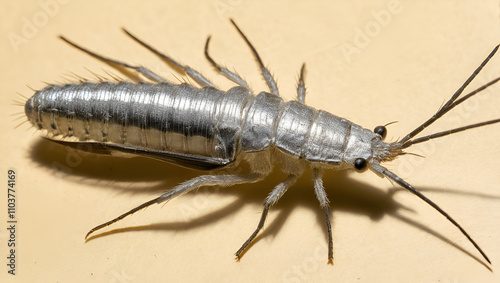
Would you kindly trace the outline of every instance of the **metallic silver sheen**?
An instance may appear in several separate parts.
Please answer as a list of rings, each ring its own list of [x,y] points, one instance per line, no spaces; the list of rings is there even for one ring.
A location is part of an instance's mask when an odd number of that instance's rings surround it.
[[[150,83],[108,82],[96,83],[86,82],[79,84],[70,84],[61,86],[53,85],[39,91],[26,103],[25,112],[30,122],[39,129],[46,129],[52,137],[74,137],[81,141],[94,141],[140,148],[214,158],[224,160],[229,163],[235,160],[240,152],[255,152],[262,151],[274,146],[283,153],[312,162],[339,164],[343,161],[352,164],[356,157],[370,158],[372,153],[370,146],[372,140],[380,139],[377,135],[344,119],[295,101],[284,102],[279,96],[265,92],[255,96],[246,88],[239,86],[233,87],[226,92],[210,87],[197,88],[187,84]]]
[[[224,187],[239,184],[259,182],[271,172],[275,163],[281,163],[281,170],[288,176],[274,187],[265,200],[264,206],[258,226],[235,254],[238,260],[263,227],[270,208],[277,202],[308,168],[312,169],[315,195],[324,212],[328,236],[328,261],[333,264],[333,244],[328,197],[322,179],[323,169],[355,169],[359,172],[369,169],[381,177],[387,177],[424,201],[455,225],[479,252],[487,262],[491,263],[487,256],[467,232],[446,212],[407,182],[379,164],[392,160],[406,153],[402,150],[415,144],[470,129],[500,122],[496,119],[415,138],[423,130],[459,104],[497,82],[498,78],[459,98],[462,92],[498,50],[500,45],[495,48],[467,80],[435,114],[400,140],[390,143],[382,142],[386,132],[385,126],[377,126],[375,133],[340,117],[305,105],[306,90],[304,81],[305,63],[301,68],[297,85],[297,101],[284,102],[279,93],[276,82],[253,46],[233,20],[230,21],[247,43],[258,63],[269,90],[255,96],[247,83],[237,74],[220,65],[211,58],[208,51],[210,36],[205,43],[205,56],[217,71],[238,85],[226,91],[218,90],[211,81],[195,70],[158,51],[126,30],[123,31],[134,40],[163,59],[175,65],[200,86],[200,88],[187,84],[174,84],[145,67],[135,66],[97,54],[62,37],[67,43],[100,60],[125,68],[134,70],[150,81],[135,83],[122,81],[108,82],[101,79],[95,83],[81,79],[78,84],[51,85],[37,92],[26,102],[25,111],[29,121],[39,129],[47,131],[53,142],[77,148],[83,143],[88,151],[100,154],[148,157],[195,169],[210,170],[237,165],[242,159],[249,164],[250,174],[227,170],[201,175],[181,183],[162,194],[90,230],[87,236],[153,204],[162,203],[204,186]]]

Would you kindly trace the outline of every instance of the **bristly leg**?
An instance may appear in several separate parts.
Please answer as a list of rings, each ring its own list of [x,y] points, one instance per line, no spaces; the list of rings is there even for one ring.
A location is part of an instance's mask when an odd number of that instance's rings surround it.
[[[154,199],[144,203],[117,217],[109,221],[95,227],[88,232],[85,238],[87,239],[92,233],[108,226],[123,219],[124,218],[136,212],[153,204],[165,202],[186,193],[203,186],[219,186],[223,187],[246,183],[254,183],[262,179],[265,176],[255,173],[244,175],[205,175],[199,176],[184,182],[181,184],[171,189],[160,196]]]
[[[301,175],[289,175],[284,181],[276,186],[271,192],[266,199],[264,204],[264,208],[258,226],[252,234],[235,254],[237,262],[241,258],[242,254],[247,247],[257,235],[263,227],[270,207],[274,205],[283,195],[287,191],[289,187],[293,185],[300,176]]]
[[[162,83],[169,83],[168,81],[152,71],[144,67],[140,66],[134,66],[127,64],[123,62],[108,58],[91,51],[74,43],[63,36],[59,36],[59,38],[76,48],[96,58],[105,62],[115,64],[127,68],[132,69],[143,75],[147,78],[155,82]]]
[[[302,103],[305,104],[305,98],[306,92],[304,79],[305,69],[305,64],[304,62],[301,68],[298,82],[297,87],[297,100]]]
[[[182,65],[172,58],[162,53],[153,47],[132,34],[124,28],[122,29],[127,35],[140,44],[161,58],[171,63],[180,68],[190,77],[200,85],[200,86],[205,87],[207,86],[214,87],[213,83],[202,75],[202,74],[186,65]]]
[[[230,19],[231,22],[236,29],[243,38],[251,50],[259,65],[261,69],[261,72],[268,86],[271,93],[277,95],[279,95],[279,91],[275,80],[269,71],[264,65],[258,53],[254,47],[245,35],[236,24],[233,19]]]
[[[220,73],[230,80],[241,86],[246,87],[244,88],[250,89],[250,88],[247,82],[243,79],[236,73],[231,71],[215,62],[211,57],[209,54],[208,50],[211,37],[209,36],[206,41],[204,52],[206,58],[217,70]]]
[[[327,229],[328,235],[328,263],[333,265],[333,241],[331,225],[329,207],[329,202],[324,186],[323,187],[322,173],[319,169],[315,168],[313,170],[313,176],[314,188],[315,194],[320,204],[321,208],[323,208],[325,215]]]
[[[332,264],[333,266],[333,244],[332,231],[330,217],[329,206],[324,206],[326,207],[323,207],[325,215],[327,229],[328,235],[328,264]]]

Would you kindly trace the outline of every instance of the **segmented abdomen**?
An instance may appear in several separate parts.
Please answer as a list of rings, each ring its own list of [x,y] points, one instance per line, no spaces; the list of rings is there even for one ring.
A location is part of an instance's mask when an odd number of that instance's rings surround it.
[[[83,141],[92,140],[99,142],[107,142],[143,148],[226,159],[233,159],[237,149],[237,140],[241,132],[242,122],[247,104],[255,98],[245,87],[234,87],[226,92],[209,87],[199,89],[187,84],[176,85],[165,83],[154,84],[121,82],[117,83],[106,82],[96,83],[86,82],[81,84],[53,85],[39,91],[26,103],[25,112],[30,122],[39,129],[45,129],[54,136],[73,137]]]

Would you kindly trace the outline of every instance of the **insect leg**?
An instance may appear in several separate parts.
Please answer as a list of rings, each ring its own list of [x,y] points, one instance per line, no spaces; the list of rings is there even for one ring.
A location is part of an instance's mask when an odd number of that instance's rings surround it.
[[[133,69],[143,75],[147,78],[153,81],[158,82],[167,82],[168,84],[168,81],[146,68],[141,66],[134,66],[126,64],[126,63],[109,58],[103,56],[93,52],[89,50],[74,43],[63,36],[59,36],[62,40],[76,48],[100,60],[104,61],[108,63],[112,63],[123,67]]]
[[[297,97],[298,101],[304,104],[305,104],[305,96],[306,92],[304,80],[305,67],[305,63],[304,63],[301,68],[300,72],[299,79],[297,87]]]
[[[262,179],[265,175],[254,173],[250,174],[244,175],[205,175],[199,176],[184,182],[156,198],[142,204],[119,216],[109,221],[95,227],[90,230],[85,237],[86,239],[94,232],[110,225],[136,212],[153,204],[165,202],[202,186],[228,186],[245,183],[253,183]]]
[[[236,73],[231,71],[215,62],[210,56],[208,52],[209,43],[211,38],[210,36],[209,36],[206,41],[204,52],[207,59],[220,73],[230,80],[241,86],[246,87],[244,88],[250,89],[250,88],[247,82],[243,79]]]
[[[230,19],[231,22],[243,38],[251,50],[255,58],[256,58],[261,69],[261,72],[268,86],[271,93],[277,95],[279,95],[279,91],[277,87],[277,84],[275,80],[269,71],[264,65],[258,53],[254,47],[232,19]]]
[[[260,221],[256,229],[252,234],[235,254],[236,260],[240,259],[243,252],[246,248],[256,236],[262,228],[264,224],[270,207],[274,205],[280,199],[290,186],[294,184],[300,175],[289,175],[284,181],[276,186],[271,192],[266,199]]]
[[[197,82],[200,86],[204,87],[207,86],[214,87],[213,83],[211,82],[200,73],[186,65],[183,65],[179,63],[172,58],[160,52],[150,45],[133,35],[124,28],[121,29],[134,40],[161,58],[173,64],[181,69],[190,77]]]
[[[316,196],[319,202],[325,213],[326,222],[328,234],[328,263],[333,264],[333,242],[331,225],[329,207],[329,202],[321,177],[322,173],[318,168],[313,169],[313,174],[314,188]]]

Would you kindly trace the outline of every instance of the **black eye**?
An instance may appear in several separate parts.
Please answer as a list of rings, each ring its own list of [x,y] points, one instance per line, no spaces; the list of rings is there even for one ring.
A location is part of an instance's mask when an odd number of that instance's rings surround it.
[[[357,158],[354,163],[354,166],[357,171],[364,171],[362,170],[366,169],[367,165],[366,159],[362,158]]]
[[[385,140],[385,138],[387,134],[387,130],[385,126],[377,126],[376,128],[375,126],[374,133],[375,133],[381,136],[383,140],[384,138]]]

